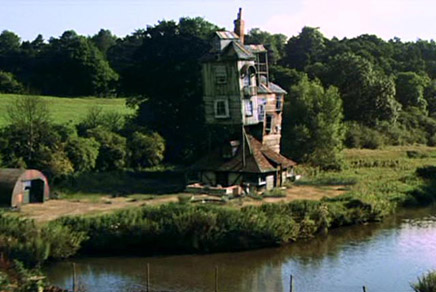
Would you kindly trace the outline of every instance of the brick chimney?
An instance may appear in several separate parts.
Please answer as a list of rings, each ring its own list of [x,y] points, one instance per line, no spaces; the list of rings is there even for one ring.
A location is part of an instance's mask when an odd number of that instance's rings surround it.
[[[234,32],[239,36],[241,44],[244,44],[244,37],[245,23],[243,19],[242,18],[242,8],[239,8],[239,10],[237,18],[234,22]]]

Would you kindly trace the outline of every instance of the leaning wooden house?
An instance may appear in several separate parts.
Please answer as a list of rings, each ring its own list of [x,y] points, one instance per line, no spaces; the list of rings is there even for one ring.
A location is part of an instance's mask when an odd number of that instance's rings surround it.
[[[205,189],[223,193],[238,191],[231,186],[240,186],[261,189],[270,189],[282,185],[288,177],[293,176],[293,168],[296,163],[280,154],[280,149],[282,114],[285,91],[269,80],[267,49],[262,45],[244,45],[244,24],[240,9],[235,25],[235,32],[225,31],[217,32],[212,42],[213,49],[204,57],[202,66],[203,80],[203,97],[206,121],[209,125],[223,129],[227,132],[225,136],[230,138],[219,143],[202,159],[192,166],[199,183],[188,185],[188,191],[201,191]]]

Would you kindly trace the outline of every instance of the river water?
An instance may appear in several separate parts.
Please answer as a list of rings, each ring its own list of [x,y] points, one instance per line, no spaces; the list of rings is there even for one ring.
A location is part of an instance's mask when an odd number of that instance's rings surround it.
[[[290,291],[290,274],[294,279],[294,291],[301,292],[342,292],[363,291],[362,286],[366,286],[368,292],[383,291],[412,291],[410,283],[416,281],[417,277],[432,269],[436,269],[436,207],[411,211],[402,211],[380,223],[375,223],[361,226],[345,227],[330,231],[329,235],[317,237],[307,242],[298,242],[285,247],[266,249],[244,252],[203,255],[164,256],[154,257],[118,257],[80,258],[55,264],[47,268],[48,280],[54,284],[71,290],[72,284],[72,261],[76,264],[77,283],[87,291],[146,291],[146,267],[148,262],[150,269],[150,291],[215,291],[215,267],[218,267],[218,291],[272,291]]]

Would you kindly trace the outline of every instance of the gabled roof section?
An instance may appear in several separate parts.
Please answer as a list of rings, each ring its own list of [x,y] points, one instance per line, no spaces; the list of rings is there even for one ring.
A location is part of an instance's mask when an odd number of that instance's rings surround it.
[[[245,48],[252,53],[256,54],[257,53],[266,53],[267,51],[265,47],[261,44],[253,44],[249,45],[245,45]]]
[[[239,60],[254,60],[255,56],[250,52],[242,45],[237,41],[232,41],[223,51],[221,54],[222,58],[235,58]]]
[[[216,34],[217,35],[219,39],[226,40],[239,40],[239,36],[235,33],[230,31],[217,31]]]
[[[263,83],[261,83],[258,87],[258,93],[263,94],[271,94],[275,93],[280,94],[286,94],[288,93],[279,86],[278,85],[271,82],[268,82],[268,85]]]

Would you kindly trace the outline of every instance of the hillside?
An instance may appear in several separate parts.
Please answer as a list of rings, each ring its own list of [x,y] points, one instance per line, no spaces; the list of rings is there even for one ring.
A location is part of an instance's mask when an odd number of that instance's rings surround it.
[[[98,107],[102,107],[105,112],[118,112],[124,114],[132,114],[134,110],[125,106],[126,98],[102,98],[90,97],[70,98],[47,96],[39,96],[47,102],[50,111],[54,122],[58,124],[64,124],[69,123],[76,124],[86,115],[89,109],[96,106]],[[14,94],[0,94],[0,127],[1,127],[7,124],[7,111],[8,105],[12,104],[15,98],[21,96]]]

